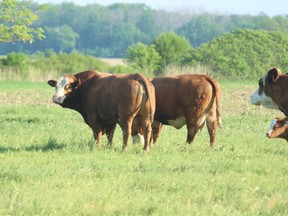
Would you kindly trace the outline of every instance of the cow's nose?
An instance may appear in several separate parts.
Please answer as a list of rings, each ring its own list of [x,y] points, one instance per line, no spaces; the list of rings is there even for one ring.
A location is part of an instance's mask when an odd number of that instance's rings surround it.
[[[56,95],[55,94],[52,98],[52,102],[55,103],[59,103],[60,97]]]
[[[271,133],[269,132],[267,132],[266,135],[268,138],[271,138]]]

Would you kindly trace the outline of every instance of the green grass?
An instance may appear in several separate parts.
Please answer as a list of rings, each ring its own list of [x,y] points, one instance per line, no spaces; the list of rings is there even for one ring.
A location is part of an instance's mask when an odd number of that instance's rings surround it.
[[[177,130],[170,127],[165,127],[158,142],[148,155],[142,152],[143,145],[130,145],[127,151],[123,152],[121,129],[117,128],[112,149],[106,147],[107,139],[103,137],[104,150],[100,151],[95,147],[91,130],[83,121],[79,114],[71,110],[64,109],[51,103],[51,96],[54,90],[44,83],[0,81],[0,215],[242,215],[288,215],[288,145],[286,140],[265,138],[265,134],[271,119],[277,116],[283,117],[282,113],[250,105],[249,97],[258,82],[244,82],[220,81],[222,92],[223,128],[217,131],[217,150],[212,150],[209,146],[209,138],[206,128],[199,132],[191,145],[186,144],[186,129]]]

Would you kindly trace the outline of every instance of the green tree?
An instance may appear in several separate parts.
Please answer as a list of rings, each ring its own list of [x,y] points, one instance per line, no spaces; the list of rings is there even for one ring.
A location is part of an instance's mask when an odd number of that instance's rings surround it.
[[[44,37],[42,28],[37,28],[35,29],[31,27],[33,23],[38,17],[36,13],[37,11],[41,11],[45,8],[43,5],[39,7],[34,10],[30,8],[36,7],[35,6],[32,1],[26,1],[8,0],[0,1],[0,42],[28,41],[31,43],[35,40],[35,38],[41,39]]]
[[[218,19],[216,19],[216,17],[206,15],[202,15],[200,16],[196,16],[191,19],[190,22],[184,25],[180,28],[177,31],[178,34],[184,36],[189,39],[189,40],[193,47],[198,47],[200,44],[208,42],[217,37],[225,32],[223,25],[223,21],[219,20],[223,17],[218,17]]]
[[[157,71],[160,58],[160,57],[156,50],[154,45],[148,46],[140,42],[138,42],[138,43],[129,47],[128,50],[127,60],[128,64],[134,68],[139,68],[142,70],[147,70],[148,72],[152,72]]]
[[[213,40],[209,43],[202,45],[193,51],[191,54],[190,64],[194,66],[197,65],[202,65],[209,66],[212,70],[215,76],[247,79],[250,78],[257,78],[271,67],[277,67],[286,70],[288,63],[288,55],[287,51],[288,43],[288,34],[277,32],[272,32],[260,30],[253,30],[243,29],[234,31],[231,33],[227,33]]]
[[[76,42],[79,36],[77,33],[75,33],[71,27],[67,25],[62,25],[64,26],[54,27],[47,27],[46,30],[47,34],[46,43],[54,44],[54,51],[57,52],[71,52],[76,46]]]
[[[186,57],[191,49],[191,46],[188,40],[184,37],[180,36],[173,32],[169,32],[161,35],[158,38],[157,37],[153,43],[157,52],[158,52],[161,58],[160,59],[158,71],[161,75],[165,69],[168,65],[181,66],[183,65],[183,62]]]

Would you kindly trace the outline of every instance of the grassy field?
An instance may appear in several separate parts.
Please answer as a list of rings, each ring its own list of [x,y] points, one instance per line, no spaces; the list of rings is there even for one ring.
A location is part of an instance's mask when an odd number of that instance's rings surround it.
[[[90,128],[85,124],[78,113],[52,104],[51,99],[54,90],[45,83],[13,81],[0,81],[0,215],[222,215],[288,215],[288,145],[286,140],[265,138],[265,133],[272,119],[277,116],[282,117],[282,113],[250,105],[250,95],[256,87],[257,81],[244,82],[220,81],[222,92],[222,112],[223,128],[217,131],[217,150],[212,150],[209,146],[209,138],[206,128],[201,131],[191,145],[186,144],[186,127],[179,130],[169,127],[165,128],[158,142],[149,154],[144,154],[141,145],[130,145],[127,151],[123,152],[121,130],[117,128],[112,149],[106,147],[107,139],[103,137],[104,150],[100,151],[95,147]]]

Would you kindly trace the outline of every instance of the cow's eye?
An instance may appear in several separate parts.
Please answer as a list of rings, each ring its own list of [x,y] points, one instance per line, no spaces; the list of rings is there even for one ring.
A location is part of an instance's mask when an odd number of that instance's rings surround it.
[[[72,91],[72,89],[71,85],[68,85],[64,88],[68,91]]]

